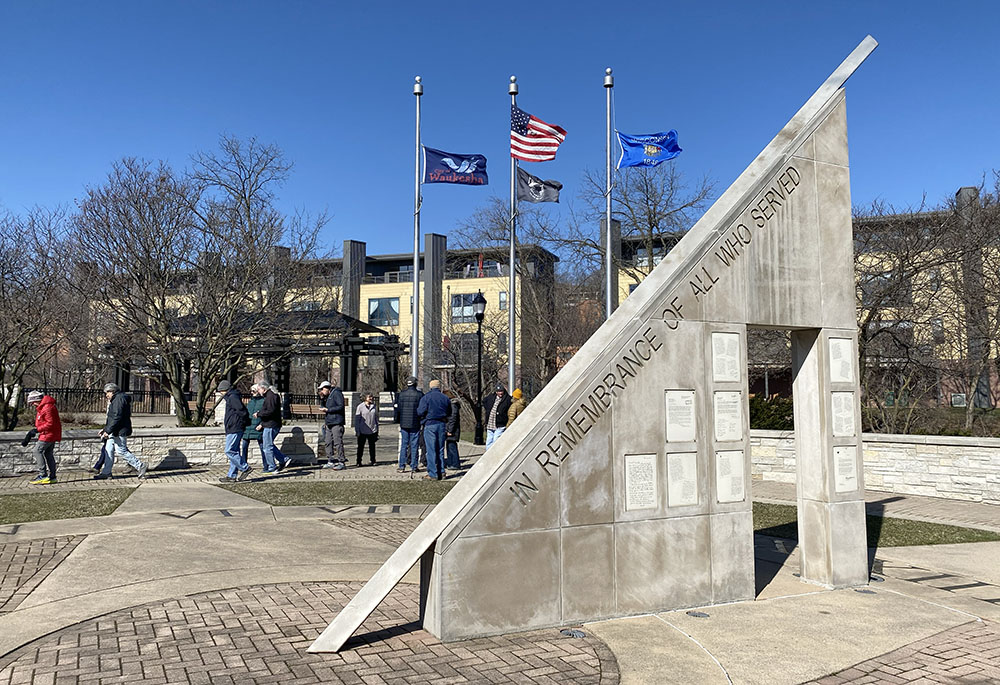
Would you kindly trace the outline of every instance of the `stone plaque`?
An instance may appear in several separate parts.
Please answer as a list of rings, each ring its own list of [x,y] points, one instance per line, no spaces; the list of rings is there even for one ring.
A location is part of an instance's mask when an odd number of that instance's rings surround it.
[[[717,382],[739,382],[742,377],[740,366],[740,333],[726,333],[714,332],[712,336],[712,348],[713,380]]]
[[[744,473],[744,452],[740,450],[716,452],[716,474],[717,500],[720,503],[737,502],[745,500]]]
[[[656,454],[640,454],[638,455],[625,455],[625,507],[626,511],[657,508]]]
[[[672,507],[694,505],[698,503],[697,454],[692,452],[689,453],[680,453],[668,454],[667,459],[668,483],[668,507]]]
[[[834,446],[835,491],[839,493],[855,491],[858,489],[857,458],[857,446]]]
[[[742,440],[742,393],[737,391],[716,391],[714,395],[714,432],[716,441],[722,442]]]
[[[847,338],[829,338],[830,356],[830,370],[831,382],[838,383],[853,383],[854,379],[853,347],[852,340]]]
[[[667,390],[666,395],[666,442],[694,442],[696,438],[695,413],[695,390]]]
[[[836,437],[851,437],[856,434],[855,421],[854,392],[832,392],[832,413],[833,435]]]

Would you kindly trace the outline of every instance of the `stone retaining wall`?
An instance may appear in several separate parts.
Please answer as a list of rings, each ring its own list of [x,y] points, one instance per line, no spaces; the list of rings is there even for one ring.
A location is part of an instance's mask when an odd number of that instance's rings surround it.
[[[127,442],[130,449],[143,460],[149,462],[151,468],[182,468],[199,465],[217,465],[229,463],[224,454],[225,437],[222,428],[172,428],[137,429]],[[58,464],[73,467],[82,466],[89,467],[98,459],[102,444],[95,430],[68,430],[63,432],[63,441],[56,446],[55,453]],[[276,443],[281,451],[298,464],[316,463],[318,442],[318,430],[315,424],[285,426],[279,434]],[[35,441],[25,448],[20,443],[25,434],[4,432],[0,434],[0,473],[29,472],[35,469]],[[257,446],[251,446],[251,464],[257,464],[259,457]]]
[[[880,491],[930,496],[969,501],[1000,504],[1000,439],[958,437],[878,434],[864,433],[863,437],[864,477],[866,487]],[[789,431],[751,431],[752,473],[755,479],[794,483],[796,466],[794,434]]]

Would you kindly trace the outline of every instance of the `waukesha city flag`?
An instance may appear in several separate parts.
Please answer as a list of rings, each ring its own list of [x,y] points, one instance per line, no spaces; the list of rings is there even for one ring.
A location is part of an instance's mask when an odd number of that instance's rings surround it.
[[[677,143],[677,133],[674,129],[666,132],[642,135],[627,135],[616,131],[622,150],[621,155],[616,168],[641,166],[654,167],[663,162],[675,158],[682,150]]]
[[[517,171],[517,200],[535,203],[546,202],[559,202],[559,192],[563,186],[560,182],[553,180],[543,180],[530,174],[519,167]]]
[[[486,167],[487,161],[485,156],[480,154],[460,154],[450,153],[423,146],[424,164],[423,183],[449,183],[473,185],[488,185],[488,178]]]

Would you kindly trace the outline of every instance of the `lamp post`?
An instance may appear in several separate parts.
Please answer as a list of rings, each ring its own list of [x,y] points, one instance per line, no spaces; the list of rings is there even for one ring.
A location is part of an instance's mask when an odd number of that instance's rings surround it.
[[[479,290],[472,303],[477,325],[478,354],[477,369],[477,394],[474,409],[476,423],[474,437],[474,445],[485,445],[484,428],[482,421],[482,399],[483,395],[482,380],[482,354],[483,346],[482,327],[487,301]]]

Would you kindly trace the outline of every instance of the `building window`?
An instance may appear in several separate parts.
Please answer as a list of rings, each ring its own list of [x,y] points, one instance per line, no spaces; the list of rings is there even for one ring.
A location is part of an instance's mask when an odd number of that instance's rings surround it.
[[[368,300],[368,310],[369,314],[368,319],[369,324],[376,326],[399,326],[399,297],[396,298],[372,298]]]
[[[475,298],[475,294],[458,294],[451,297],[451,311],[452,309],[451,319],[452,323],[476,323],[473,305],[473,301]]]
[[[629,284],[629,294],[631,294],[637,288],[639,284],[637,283],[631,283],[633,284]]]
[[[503,311],[507,310],[508,304],[507,291],[499,291],[499,310]]]
[[[945,335],[943,321],[940,317],[930,320],[933,343],[939,345],[945,343]]]
[[[321,303],[318,301],[303,301],[294,304],[291,308],[292,311],[298,311],[302,312],[313,311],[319,311],[321,308]]]

